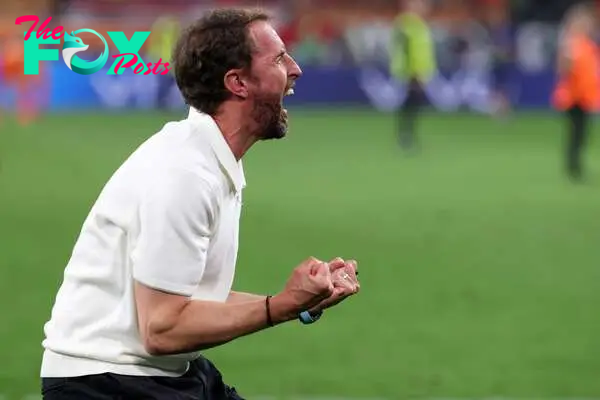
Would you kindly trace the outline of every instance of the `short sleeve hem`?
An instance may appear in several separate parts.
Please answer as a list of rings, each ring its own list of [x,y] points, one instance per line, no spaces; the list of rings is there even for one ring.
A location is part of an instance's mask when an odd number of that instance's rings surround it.
[[[142,276],[138,273],[133,276],[136,281],[152,289],[163,291],[168,293],[182,296],[191,297],[195,290],[196,286],[192,285],[182,285],[146,276]]]

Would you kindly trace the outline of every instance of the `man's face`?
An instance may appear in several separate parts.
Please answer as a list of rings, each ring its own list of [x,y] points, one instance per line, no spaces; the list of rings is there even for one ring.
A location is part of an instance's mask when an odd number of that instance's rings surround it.
[[[592,34],[594,30],[595,22],[593,15],[588,14],[584,14],[583,16],[582,14],[582,23],[581,21],[582,29],[583,31],[588,34]]]
[[[414,13],[423,17],[427,16],[429,13],[429,1],[427,0],[407,0],[403,3],[406,5],[406,10]]]
[[[286,50],[283,42],[271,25],[263,21],[259,21],[252,24],[249,29],[251,39],[255,47],[251,69],[252,78],[249,84],[249,100],[253,103],[252,116],[259,129],[260,140],[282,138],[286,135],[288,127],[288,120],[287,111],[283,107],[283,98],[291,92],[294,82],[302,73],[299,67]]]

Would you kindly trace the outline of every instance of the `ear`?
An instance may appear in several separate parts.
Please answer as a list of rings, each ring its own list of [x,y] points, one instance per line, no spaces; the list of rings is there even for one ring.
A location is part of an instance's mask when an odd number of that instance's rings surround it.
[[[226,89],[236,96],[244,99],[248,97],[248,89],[247,80],[241,69],[232,69],[225,74],[224,81],[224,85]]]

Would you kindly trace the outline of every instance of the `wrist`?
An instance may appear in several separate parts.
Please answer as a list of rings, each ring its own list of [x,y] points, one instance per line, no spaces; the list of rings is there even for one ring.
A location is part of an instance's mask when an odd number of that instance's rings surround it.
[[[287,295],[284,293],[280,293],[270,298],[270,311],[271,319],[274,325],[275,325],[293,320],[297,318],[300,311],[297,306],[292,297]]]

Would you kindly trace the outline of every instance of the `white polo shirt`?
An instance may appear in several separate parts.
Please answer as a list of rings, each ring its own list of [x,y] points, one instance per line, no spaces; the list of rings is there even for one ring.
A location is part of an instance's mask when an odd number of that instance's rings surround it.
[[[226,301],[232,285],[238,248],[238,230],[241,207],[241,193],[245,183],[241,162],[237,161],[213,119],[192,109],[187,119],[166,124],[163,129],[143,143],[114,174],[105,186],[85,221],[64,274],[64,279],[56,298],[50,321],[45,326],[44,350],[41,377],[68,377],[109,372],[127,375],[179,376],[187,371],[189,361],[198,357],[199,353],[154,357],[145,352],[138,328],[133,289],[134,279],[154,288],[203,300]]]

